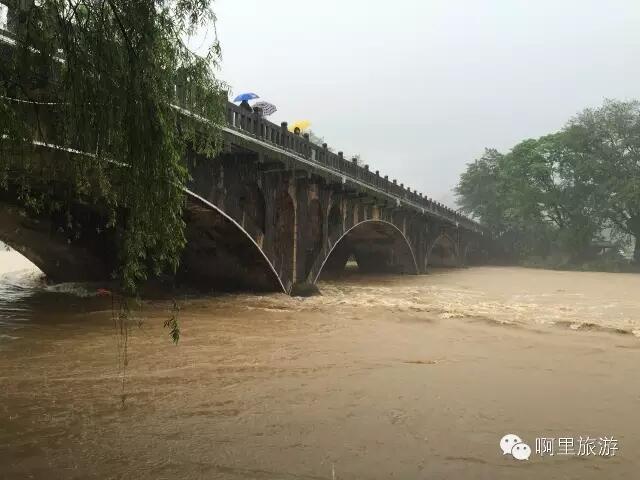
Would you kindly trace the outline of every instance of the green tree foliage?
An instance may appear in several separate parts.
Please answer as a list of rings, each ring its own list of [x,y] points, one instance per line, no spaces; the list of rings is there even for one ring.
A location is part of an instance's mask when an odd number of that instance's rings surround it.
[[[223,123],[224,87],[214,76],[220,51],[216,42],[205,57],[194,55],[184,41],[196,29],[215,21],[209,0],[49,0],[43,1],[3,0],[10,8],[9,25],[17,42],[10,58],[0,62],[0,188],[16,188],[23,203],[37,210],[70,210],[70,205],[79,201],[103,206],[107,220],[105,227],[118,231],[119,270],[115,272],[127,292],[133,293],[148,276],[176,268],[185,242],[183,216],[184,196],[183,187],[188,179],[185,157],[188,149],[214,156],[220,145],[218,129],[207,128],[175,106],[180,106],[215,123]],[[63,154],[44,166],[38,155],[43,149],[31,147],[34,140],[64,146],[84,153]]]
[[[502,233],[506,227],[504,220],[504,207],[501,203],[502,198],[498,191],[498,166],[503,155],[494,149],[486,149],[484,155],[467,166],[467,170],[461,175],[456,191],[462,211],[473,214],[482,220],[485,225],[495,232]]]
[[[600,190],[600,208],[610,227],[620,233],[629,235],[635,239],[634,260],[640,264],[640,102],[636,101],[620,102],[608,100],[599,109],[587,109],[572,119],[565,130],[571,147],[579,155],[582,162],[584,175]]]
[[[461,176],[456,192],[464,211],[477,217],[503,238],[507,251],[515,256],[546,255],[555,252],[564,252],[572,262],[586,261],[592,251],[590,245],[605,232],[615,231],[636,237],[635,259],[640,261],[640,156],[640,110],[638,102],[623,102],[607,101],[601,108],[585,111],[574,118],[559,132],[536,139],[523,140],[505,155],[493,150],[487,150],[481,158],[470,164]]]

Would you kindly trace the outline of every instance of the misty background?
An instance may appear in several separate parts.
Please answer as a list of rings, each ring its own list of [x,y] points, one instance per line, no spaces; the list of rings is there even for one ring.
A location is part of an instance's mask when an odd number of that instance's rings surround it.
[[[640,32],[640,3],[636,1],[540,0],[535,2],[511,0],[457,1],[396,0],[392,2],[357,0],[324,0],[318,3],[287,0],[217,0],[214,4],[223,56],[220,77],[231,85],[233,95],[251,90],[280,108],[270,119],[275,122],[310,119],[314,133],[324,138],[331,147],[351,155],[357,154],[374,169],[452,206],[455,200],[451,192],[466,164],[481,155],[486,146],[506,150],[524,138],[537,137],[559,129],[573,115],[584,108],[601,104],[604,98],[630,99],[640,97]],[[204,50],[215,35],[210,31],[190,40],[195,49]]]

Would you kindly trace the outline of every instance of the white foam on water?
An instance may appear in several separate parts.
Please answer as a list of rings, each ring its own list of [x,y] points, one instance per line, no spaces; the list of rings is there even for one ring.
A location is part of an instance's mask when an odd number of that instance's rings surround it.
[[[536,327],[556,325],[578,331],[597,330],[624,332],[640,337],[640,319],[635,314],[640,308],[640,302],[624,296],[614,298],[589,292],[571,291],[572,279],[563,277],[562,282],[570,285],[550,285],[547,291],[539,287],[535,291],[527,292],[527,286],[523,286],[524,292],[512,292],[513,286],[503,292],[485,289],[482,281],[474,284],[461,272],[465,285],[458,286],[447,276],[430,275],[410,278],[406,277],[390,278],[383,282],[364,278],[337,282],[321,282],[320,287],[322,295],[303,299],[295,299],[282,295],[267,295],[258,298],[243,297],[243,303],[252,309],[261,309],[265,311],[325,311],[331,315],[340,315],[354,309],[379,308],[389,310],[391,315],[397,312],[406,312],[417,315],[424,314],[446,320],[482,319],[498,325],[515,325]],[[575,272],[576,279],[581,280],[581,272]],[[529,276],[534,277],[539,272],[531,271]]]
[[[69,282],[68,283],[64,283],[48,285],[44,287],[44,291],[52,293],[55,293],[71,295],[82,298],[85,298],[97,296],[98,294],[97,290],[92,288],[88,289],[85,284]]]

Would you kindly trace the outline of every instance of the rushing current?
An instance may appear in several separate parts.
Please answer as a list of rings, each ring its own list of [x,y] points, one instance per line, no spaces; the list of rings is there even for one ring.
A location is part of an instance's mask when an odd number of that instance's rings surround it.
[[[163,323],[172,313],[171,299],[143,300],[124,329],[117,319],[117,301],[98,292],[103,285],[73,284],[51,285],[15,252],[0,252],[0,478],[150,478],[367,479],[390,478],[633,478],[640,470],[638,421],[640,402],[640,275],[548,271],[509,267],[486,267],[435,271],[423,276],[351,276],[319,284],[323,295],[304,299],[277,294],[179,295],[181,339],[174,346]],[[618,448],[614,456],[534,455],[523,463],[501,453],[499,439],[508,432],[519,435],[535,450],[536,437],[615,436]]]

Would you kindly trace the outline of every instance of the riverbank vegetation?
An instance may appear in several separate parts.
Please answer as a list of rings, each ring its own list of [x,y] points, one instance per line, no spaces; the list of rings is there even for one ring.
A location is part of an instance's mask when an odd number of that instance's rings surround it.
[[[215,128],[206,128],[181,112],[176,106],[186,107],[192,112],[220,125],[224,120],[225,86],[214,76],[221,49],[215,40],[206,56],[195,55],[185,42],[199,27],[213,28],[215,19],[208,0],[86,2],[55,0],[43,2],[2,0],[9,7],[7,21],[14,47],[3,44],[4,57],[0,62],[0,190],[11,190],[10,196],[35,213],[66,216],[69,239],[78,234],[73,206],[78,204],[99,205],[105,223],[99,227],[116,231],[118,265],[114,274],[126,294],[135,294],[147,277],[176,270],[185,242],[183,212],[185,196],[183,187],[188,180],[186,154],[188,149],[213,157],[221,147],[220,134]],[[56,151],[55,161],[44,155]]]
[[[640,262],[640,102],[607,100],[600,108],[586,109],[568,121],[560,131],[535,139],[524,140],[505,153],[488,148],[481,157],[468,165],[455,189],[462,211],[475,217],[492,229],[500,242],[503,256],[509,261],[540,267],[622,271],[636,270]]]

